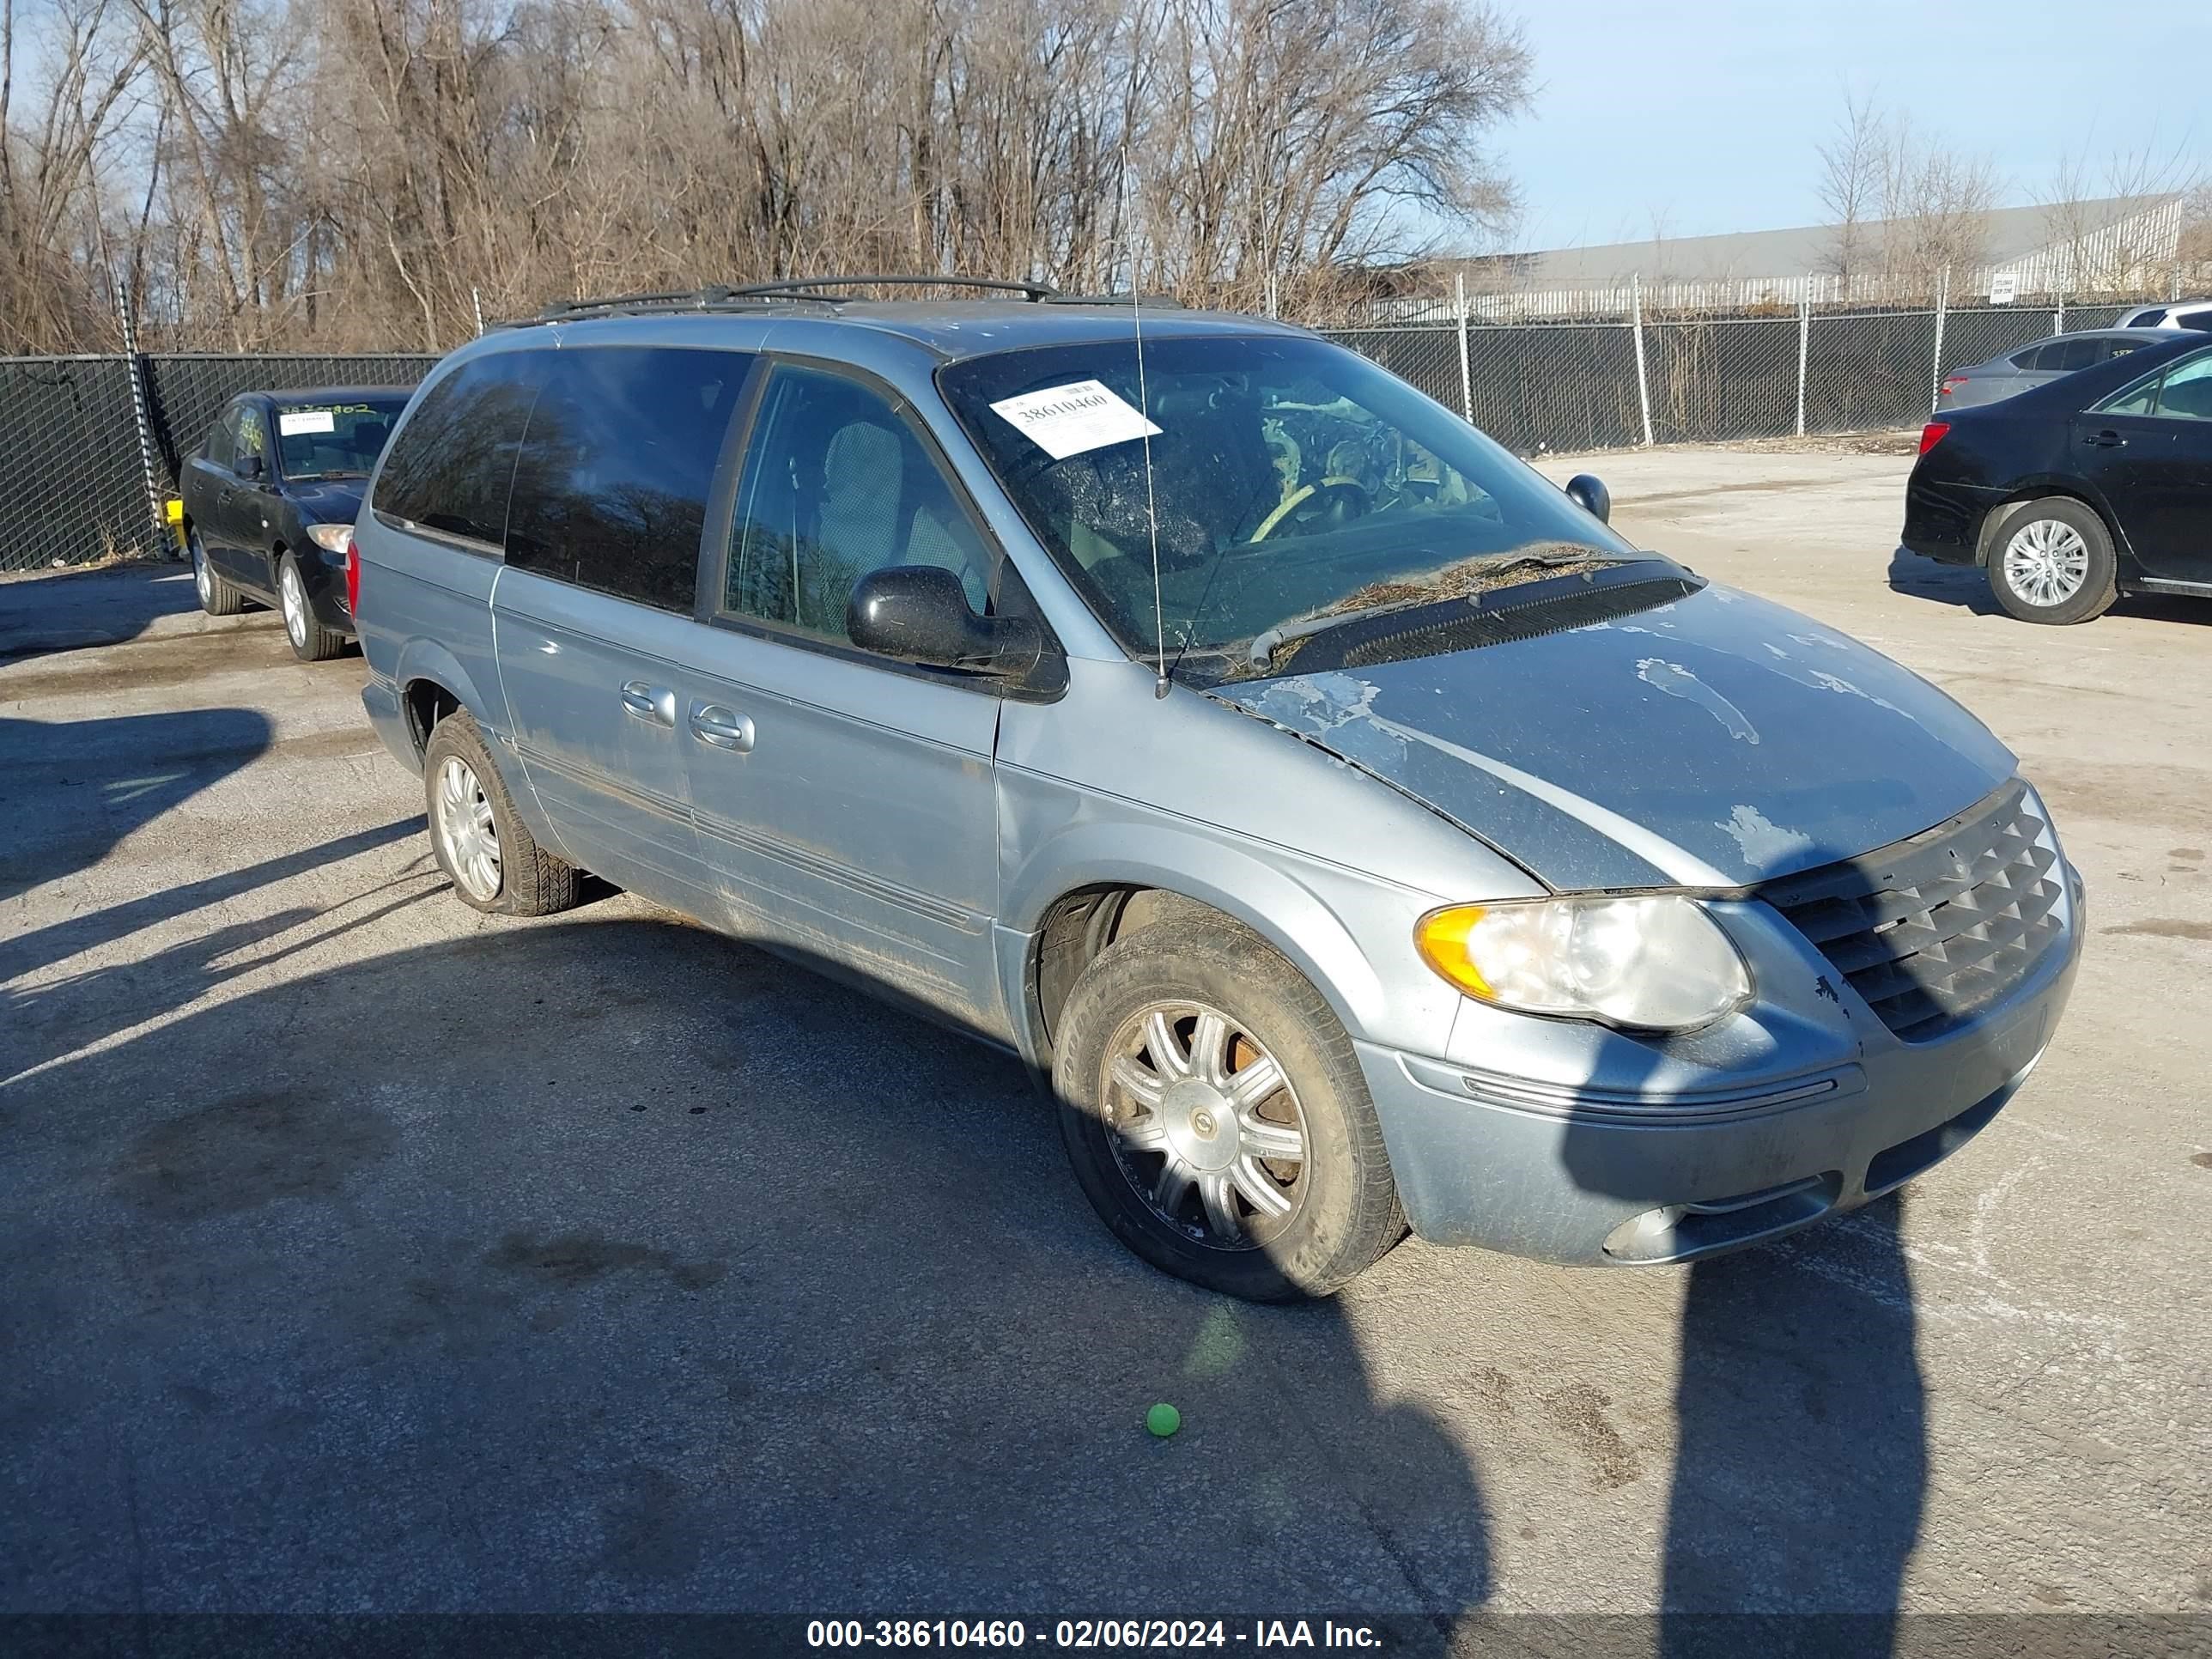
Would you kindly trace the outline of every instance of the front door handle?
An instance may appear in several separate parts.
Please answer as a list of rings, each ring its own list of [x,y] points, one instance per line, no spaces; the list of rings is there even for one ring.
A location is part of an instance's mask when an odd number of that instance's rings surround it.
[[[2128,440],[2117,432],[2108,428],[2084,435],[2083,442],[2092,447],[2124,447]]]
[[[712,746],[739,753],[749,752],[754,745],[755,735],[752,720],[720,705],[694,702],[690,712],[690,730],[697,739]]]
[[[653,687],[642,680],[631,680],[621,687],[621,700],[628,714],[650,724],[672,728],[675,723],[674,695],[671,690]]]

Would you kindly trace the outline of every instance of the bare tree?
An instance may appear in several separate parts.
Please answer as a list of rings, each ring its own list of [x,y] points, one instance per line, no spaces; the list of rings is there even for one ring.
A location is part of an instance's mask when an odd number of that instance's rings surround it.
[[[1884,120],[1869,99],[1848,96],[1832,137],[1818,148],[1822,168],[1818,196],[1826,210],[1830,228],[1825,268],[1847,284],[1873,257],[1869,224],[1881,211],[1887,138]]]

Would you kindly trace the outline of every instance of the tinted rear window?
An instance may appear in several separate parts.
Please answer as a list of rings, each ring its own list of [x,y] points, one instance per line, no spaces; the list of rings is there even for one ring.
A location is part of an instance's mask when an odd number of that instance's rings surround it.
[[[507,353],[473,359],[443,377],[428,392],[394,440],[374,488],[374,509],[422,526],[498,545],[501,538],[514,458],[534,394],[524,354]]]
[[[691,610],[702,531],[718,456],[751,358],[732,351],[609,346],[568,349],[541,358],[542,390],[531,416],[514,477],[506,544],[507,562],[564,580],[674,611]]]

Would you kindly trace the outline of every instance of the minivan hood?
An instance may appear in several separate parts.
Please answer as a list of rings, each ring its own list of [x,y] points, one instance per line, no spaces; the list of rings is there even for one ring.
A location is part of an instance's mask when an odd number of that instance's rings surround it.
[[[287,495],[298,507],[305,522],[356,523],[362,506],[367,479],[351,479],[288,483],[285,487]]]
[[[1493,845],[1556,889],[1746,885],[1858,854],[1923,830],[1965,810],[2014,773],[2014,757],[1984,726],[1941,690],[1872,649],[1790,610],[1725,587],[1710,585],[1686,598],[1619,620],[1437,656],[1218,686],[1211,694],[1311,741],[1414,797]]]

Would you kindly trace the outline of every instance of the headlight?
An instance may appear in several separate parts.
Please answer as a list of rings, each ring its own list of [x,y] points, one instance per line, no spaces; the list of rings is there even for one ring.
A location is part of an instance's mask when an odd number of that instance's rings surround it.
[[[1575,897],[1449,907],[1430,912],[1415,927],[1416,945],[1433,970],[1471,996],[1495,1006],[1525,1012],[1590,1019],[1634,1030],[1680,1030],[1705,1025],[1742,1006],[1752,994],[1749,971],[1731,940],[1698,902],[1675,895],[1633,897]]]
[[[318,545],[331,552],[343,554],[351,544],[355,527],[352,524],[320,523],[307,526],[307,533]]]

